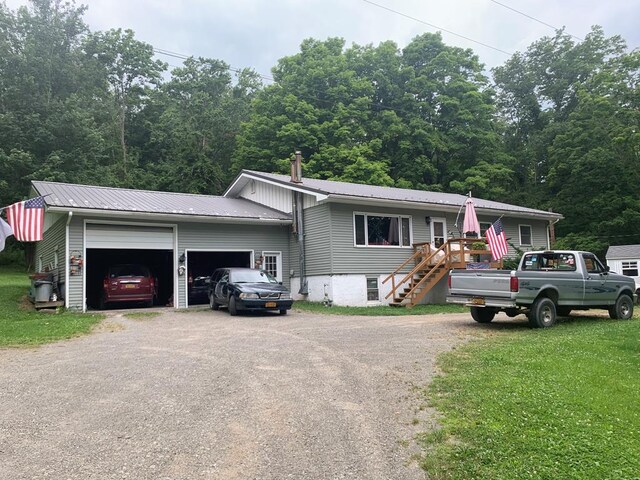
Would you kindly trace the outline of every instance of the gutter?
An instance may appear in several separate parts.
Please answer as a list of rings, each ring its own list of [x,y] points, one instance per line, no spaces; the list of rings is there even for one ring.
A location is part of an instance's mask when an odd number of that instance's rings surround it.
[[[260,224],[283,225],[292,225],[292,219],[273,219],[250,217],[242,217],[228,216],[222,217],[218,216],[198,215],[186,213],[164,213],[142,212],[119,210],[94,209],[54,206],[48,206],[48,211],[55,212],[73,213],[86,216],[96,216],[103,217],[124,216],[129,219],[134,218],[148,219],[149,218],[169,220],[173,222],[180,221],[186,222],[191,221],[213,223],[231,223]]]

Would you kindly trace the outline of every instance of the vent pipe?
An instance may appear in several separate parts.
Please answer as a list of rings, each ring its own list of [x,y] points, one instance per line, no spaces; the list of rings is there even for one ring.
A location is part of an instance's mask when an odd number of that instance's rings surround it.
[[[297,150],[295,153],[294,158],[291,159],[291,183],[302,183],[302,172],[301,168],[302,156],[301,151]]]

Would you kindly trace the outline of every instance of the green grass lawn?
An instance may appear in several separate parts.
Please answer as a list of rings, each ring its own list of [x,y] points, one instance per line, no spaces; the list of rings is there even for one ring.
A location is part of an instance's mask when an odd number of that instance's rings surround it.
[[[635,318],[627,321],[587,318],[565,322],[550,329],[522,329],[494,334],[491,338],[470,344],[441,357],[440,364],[443,374],[426,390],[431,403],[442,414],[440,430],[425,435],[421,438],[425,451],[422,464],[432,479],[640,479],[640,319],[637,312]]]
[[[0,346],[36,345],[73,337],[80,334],[89,332],[94,325],[104,317],[99,314],[85,314],[66,312],[53,313],[41,311],[37,312],[30,308],[29,302],[23,299],[27,293],[30,281],[27,273],[6,267],[0,267]]]
[[[446,313],[464,313],[470,311],[466,307],[458,305],[449,304],[439,305],[417,305],[411,308],[401,307],[391,307],[387,305],[381,306],[359,307],[339,306],[325,307],[322,303],[318,302],[296,301],[293,305],[294,310],[317,313],[344,315],[383,316],[414,315],[420,315]]]

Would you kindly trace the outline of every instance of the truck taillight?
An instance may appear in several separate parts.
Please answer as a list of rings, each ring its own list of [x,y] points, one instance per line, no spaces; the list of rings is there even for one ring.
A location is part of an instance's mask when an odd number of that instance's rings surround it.
[[[448,279],[448,288],[451,289],[451,275],[449,272]]]
[[[510,291],[513,292],[518,292],[519,290],[519,282],[517,277],[515,276],[511,276],[510,279]]]

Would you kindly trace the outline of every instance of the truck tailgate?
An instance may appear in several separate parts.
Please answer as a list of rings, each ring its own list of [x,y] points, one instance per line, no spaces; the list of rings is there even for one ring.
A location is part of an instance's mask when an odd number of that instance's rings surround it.
[[[511,290],[510,285],[511,271],[505,270],[456,270],[450,271],[450,283],[449,294],[447,298],[447,302],[474,304],[484,305],[486,299],[486,304],[494,304],[496,300],[502,305],[510,304],[514,297],[514,293]]]

